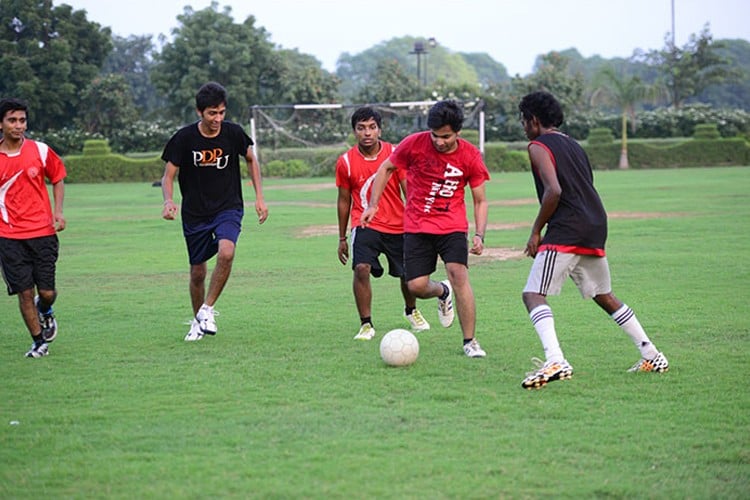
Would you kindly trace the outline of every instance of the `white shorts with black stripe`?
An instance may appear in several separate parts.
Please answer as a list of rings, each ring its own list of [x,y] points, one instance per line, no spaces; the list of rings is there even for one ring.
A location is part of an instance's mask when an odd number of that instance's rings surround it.
[[[545,250],[537,254],[532,265],[524,291],[544,295],[559,295],[566,278],[570,277],[575,283],[584,299],[588,299],[611,292],[611,280],[607,257],[602,257],[559,252],[554,250]]]

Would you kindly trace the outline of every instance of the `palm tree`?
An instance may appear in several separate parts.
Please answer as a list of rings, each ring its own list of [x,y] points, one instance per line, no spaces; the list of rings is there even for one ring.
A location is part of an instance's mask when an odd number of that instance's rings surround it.
[[[622,145],[619,163],[619,168],[625,169],[629,168],[627,148],[627,128],[628,118],[630,118],[632,132],[635,133],[636,128],[635,113],[637,105],[644,101],[655,101],[664,94],[663,86],[644,84],[638,76],[627,76],[618,74],[612,66],[606,66],[596,76],[594,85],[595,89],[591,97],[591,104],[595,105],[599,103],[613,105],[621,109],[622,113],[621,131]]]

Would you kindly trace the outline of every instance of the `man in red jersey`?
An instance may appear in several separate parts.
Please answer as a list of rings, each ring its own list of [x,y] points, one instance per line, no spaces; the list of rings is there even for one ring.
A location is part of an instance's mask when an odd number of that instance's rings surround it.
[[[2,120],[2,138],[0,142],[0,264],[9,295],[18,294],[20,312],[33,340],[32,348],[26,353],[26,357],[37,358],[48,355],[48,343],[53,341],[57,333],[57,325],[52,308],[57,296],[55,278],[59,244],[56,232],[64,230],[66,225],[63,210],[65,168],[59,156],[45,144],[25,138],[28,114],[28,105],[19,99],[8,98],[0,100],[0,116]],[[51,182],[54,201],[54,212],[51,206],[45,179]]]
[[[583,297],[593,299],[632,340],[640,352],[642,358],[628,371],[635,372],[666,372],[669,366],[668,360],[652,343],[630,307],[620,301],[612,292],[610,272],[605,252],[607,233],[607,214],[594,184],[592,168],[585,152],[576,141],[558,130],[564,117],[561,105],[553,95],[547,92],[538,91],[525,95],[519,105],[522,125],[529,142],[528,151],[537,194],[540,206],[524,251],[534,259],[522,297],[531,321],[540,339],[545,355],[545,361],[533,359],[539,366],[522,380],[522,387],[529,389],[540,388],[552,381],[572,378],[573,369],[564,356],[558,341],[553,314],[546,299],[547,295],[558,295],[568,277],[573,280]]]
[[[349,250],[347,242],[347,225],[351,219],[351,240],[353,253],[352,266],[354,272],[353,281],[353,291],[361,325],[354,339],[369,340],[376,336],[371,316],[372,291],[370,281],[370,274],[377,278],[383,275],[384,270],[379,261],[380,254],[385,254],[389,265],[389,275],[400,279],[405,305],[404,314],[414,331],[428,330],[430,326],[416,307],[416,298],[409,291],[404,278],[403,261],[403,218],[404,206],[400,191],[405,190],[405,175],[393,176],[386,185],[382,195],[377,216],[373,218],[368,227],[360,227],[360,218],[363,211],[368,205],[368,198],[373,179],[379,165],[389,157],[393,149],[391,144],[380,140],[382,120],[381,116],[375,109],[365,106],[356,110],[350,118],[357,144],[338,158],[336,166],[336,184],[338,188],[337,206],[339,233],[338,257],[343,266],[349,260]]]
[[[463,124],[463,113],[457,102],[446,100],[435,104],[429,111],[427,123],[430,130],[413,134],[405,138],[391,155],[379,168],[373,184],[370,205],[363,213],[361,219],[365,227],[371,223],[379,209],[381,197],[393,172],[405,173],[408,187],[404,219],[404,256],[405,270],[409,291],[419,299],[438,297],[438,317],[443,327],[449,327],[454,320],[453,301],[454,294],[464,341],[464,353],[470,357],[484,357],[486,353],[475,339],[476,309],[474,294],[468,277],[468,252],[480,255],[483,249],[488,210],[484,184],[490,177],[478,149],[459,137]],[[474,207],[475,229],[470,250],[468,244],[468,223],[464,194],[467,184],[471,190]],[[431,280],[430,276],[436,269],[438,255],[444,263],[448,279],[441,282]]]

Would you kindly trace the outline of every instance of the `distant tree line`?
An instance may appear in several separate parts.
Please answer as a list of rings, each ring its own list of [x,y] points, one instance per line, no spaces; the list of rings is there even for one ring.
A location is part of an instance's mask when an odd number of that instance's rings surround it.
[[[738,113],[750,111],[750,42],[743,40],[714,40],[707,26],[683,47],[672,46],[667,36],[664,48],[635,52],[630,59],[584,58],[574,49],[540,55],[531,74],[510,76],[504,66],[483,53],[456,53],[438,44],[428,46],[415,58],[415,44],[425,41],[409,36],[388,40],[358,54],[342,53],[335,73],[327,72],[313,56],[278,47],[270,41],[270,34],[251,16],[239,23],[233,19],[230,7],[220,8],[218,1],[199,11],[186,6],[170,39],[162,38],[155,42],[150,36],[114,37],[109,28],[87,20],[85,12],[64,4],[53,6],[51,0],[0,0],[0,63],[4,73],[0,81],[0,95],[22,97],[31,104],[31,129],[62,151],[79,151],[85,138],[108,138],[114,151],[159,150],[176,126],[194,119],[193,100],[196,89],[205,81],[217,80],[227,87],[230,97],[228,116],[236,122],[247,123],[250,106],[298,103],[362,103],[454,98],[466,101],[483,101],[488,119],[488,140],[522,140],[515,107],[522,94],[542,88],[555,93],[564,105],[571,125],[585,128],[616,117],[615,132],[619,135],[638,134],[639,114],[665,108],[674,112],[697,104]],[[726,133],[748,133],[746,112]]]

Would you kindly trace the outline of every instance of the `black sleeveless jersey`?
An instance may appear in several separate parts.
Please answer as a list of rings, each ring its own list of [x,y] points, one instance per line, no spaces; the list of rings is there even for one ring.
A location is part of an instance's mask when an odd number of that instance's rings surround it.
[[[165,147],[162,158],[165,162],[169,161],[179,167],[178,180],[182,197],[181,214],[183,221],[190,223],[198,222],[211,218],[224,210],[235,209],[243,209],[241,162],[245,158],[248,148],[253,142],[240,126],[231,122],[223,121],[219,135],[212,138],[205,138],[199,131],[197,122],[182,128],[174,134]]]
[[[554,164],[558,180],[562,191],[557,209],[549,220],[540,246],[554,246],[572,253],[595,254],[603,255],[607,236],[607,215],[599,195],[593,184],[593,172],[588,157],[583,149],[575,140],[561,133],[546,133],[531,142],[539,145],[548,151]],[[544,190],[543,184],[536,169],[532,167],[538,198],[541,203]]]

